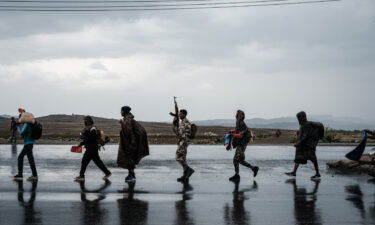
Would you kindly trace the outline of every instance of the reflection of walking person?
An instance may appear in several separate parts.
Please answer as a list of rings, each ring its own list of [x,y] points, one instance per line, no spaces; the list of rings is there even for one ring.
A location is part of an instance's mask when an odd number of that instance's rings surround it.
[[[195,225],[194,216],[189,210],[189,207],[187,206],[187,202],[192,199],[192,194],[188,192],[193,191],[193,188],[189,183],[185,182],[183,184],[183,188],[181,192],[178,192],[178,194],[182,194],[182,199],[175,202],[175,208],[176,214],[175,212],[176,218],[174,224],[184,224]]]
[[[81,137],[83,140],[80,145],[80,146],[84,145],[86,150],[83,156],[81,164],[81,168],[79,176],[74,179],[77,181],[81,181],[85,179],[85,175],[84,175],[87,167],[91,160],[93,160],[96,165],[102,170],[105,175],[102,179],[108,179],[111,175],[111,173],[104,164],[99,155],[98,131],[94,125],[94,122],[91,116],[86,116],[84,119],[85,128],[81,134]]]
[[[319,170],[318,163],[316,155],[316,147],[319,141],[321,129],[323,129],[324,133],[324,127],[319,123],[307,121],[307,117],[305,112],[301,111],[296,115],[299,123],[300,127],[296,144],[295,143],[296,151],[295,158],[294,162],[295,162],[294,170],[291,172],[284,173],[289,176],[295,177],[298,168],[300,164],[306,164],[308,160],[312,161],[316,172],[316,174],[310,178],[313,179],[320,179],[321,175],[320,176]]]
[[[30,123],[24,123],[17,126],[19,134],[23,137],[24,145],[24,146],[21,152],[18,157],[18,174],[14,176],[14,179],[23,179],[23,163],[25,155],[27,156],[31,170],[32,170],[32,176],[29,177],[28,180],[37,180],[38,178],[33,153],[33,146],[35,142],[32,136],[32,132],[31,125]]]
[[[244,204],[247,199],[248,199],[245,194],[245,192],[252,191],[256,191],[258,190],[258,186],[256,181],[253,181],[253,185],[250,188],[239,190],[239,181],[235,181],[234,184],[235,186],[233,192],[233,196],[232,207],[227,203],[224,208],[224,219],[226,222],[226,224],[251,224],[249,210],[246,210]]]
[[[296,181],[295,179],[291,179],[287,181],[287,183],[291,183],[293,186],[294,198],[294,204],[295,216],[297,224],[322,224],[320,215],[319,210],[316,209],[317,194],[320,182],[320,180],[314,180],[314,188],[312,192],[308,193],[305,188],[301,188],[297,186]]]
[[[353,185],[351,185],[345,186],[345,189],[348,195],[349,196],[345,199],[353,203],[353,206],[359,210],[362,218],[365,218],[366,211],[365,209],[365,205],[363,199],[363,193],[361,190],[360,186],[357,184]]]
[[[88,190],[87,191],[84,180],[79,182],[81,191],[81,200],[83,204],[82,211],[81,221],[85,224],[104,224],[106,223],[102,221],[106,219],[106,212],[107,210],[100,207],[100,201],[104,200],[106,195],[102,193],[105,189],[109,187],[111,183],[109,180],[105,180],[105,183],[99,188],[95,190]],[[87,199],[86,194],[87,193],[99,193],[97,197],[95,199],[91,200]]]
[[[34,208],[34,204],[36,197],[37,185],[37,181],[35,180],[31,182],[32,186],[30,192],[30,199],[27,201],[24,200],[24,195],[23,180],[14,180],[17,182],[18,186],[18,196],[17,194],[19,204],[24,208],[24,224],[42,224],[41,213],[36,211]]]
[[[251,137],[251,133],[246,124],[244,121],[245,117],[245,113],[241,110],[238,110],[236,114],[236,126],[235,130],[232,130],[233,134],[233,141],[232,146],[237,149],[236,150],[233,160],[234,167],[235,171],[235,175],[228,179],[231,181],[238,181],[240,180],[239,169],[239,164],[251,169],[253,172],[253,176],[256,177],[259,169],[259,167],[255,166],[253,166],[245,160],[245,151]]]
[[[136,199],[134,199],[134,191],[135,183],[133,182],[128,182],[128,187],[127,191],[124,191],[124,194],[123,198],[117,200],[118,204],[120,223],[122,225],[134,225],[132,224],[142,225],[147,224],[148,212],[148,203],[149,202]],[[125,193],[128,193],[126,197]]]

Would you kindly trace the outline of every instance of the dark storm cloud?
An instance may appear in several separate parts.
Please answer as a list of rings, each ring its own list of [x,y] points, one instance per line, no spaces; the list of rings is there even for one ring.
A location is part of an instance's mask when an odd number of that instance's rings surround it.
[[[1,13],[0,19],[0,81],[3,86],[1,98],[3,103],[11,95],[16,101],[1,105],[0,112],[10,114],[20,105],[30,105],[39,115],[62,112],[91,113],[115,118],[118,106],[128,102],[136,107],[142,119],[153,120],[165,120],[169,118],[166,112],[170,107],[170,97],[177,94],[192,111],[191,115],[198,119],[230,117],[236,109],[240,107],[251,112],[252,116],[269,117],[293,114],[303,108],[315,114],[357,115],[368,118],[372,116],[375,106],[370,104],[363,107],[363,102],[371,101],[375,97],[372,90],[375,53],[375,24],[374,20],[375,4],[372,0],[355,1],[348,0],[335,3],[297,6],[167,12],[67,13]],[[81,107],[81,103],[91,93],[100,88],[103,107],[97,108]],[[35,94],[44,101],[30,103],[31,99],[25,97],[25,89]],[[66,98],[64,107],[55,103],[55,99]],[[156,109],[151,116],[148,112],[149,107]],[[31,84],[43,85],[43,91]],[[14,92],[14,86],[23,91]],[[229,105],[223,109],[223,102]],[[43,103],[49,103],[47,108]]]

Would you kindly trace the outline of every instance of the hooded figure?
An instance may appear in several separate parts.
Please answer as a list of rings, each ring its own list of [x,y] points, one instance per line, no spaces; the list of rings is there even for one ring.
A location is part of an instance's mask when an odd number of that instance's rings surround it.
[[[235,130],[230,131],[235,134],[233,134],[233,147],[237,149],[236,150],[233,160],[233,162],[235,170],[235,175],[228,179],[231,181],[236,182],[240,181],[239,170],[239,164],[251,169],[254,177],[257,176],[258,171],[260,167],[254,166],[253,166],[245,160],[245,152],[248,142],[249,142],[251,133],[246,124],[244,120],[245,120],[245,113],[241,110],[237,110],[236,117],[236,125]]]
[[[312,161],[314,165],[316,173],[311,179],[320,179],[320,175],[318,165],[316,154],[316,147],[319,141],[320,136],[320,132],[317,126],[321,123],[312,122],[308,121],[306,114],[303,110],[296,115],[300,126],[298,133],[297,141],[294,146],[296,147],[295,160],[294,159],[295,165],[294,170],[285,174],[290,176],[295,177],[299,164],[306,164],[308,160]]]
[[[242,145],[246,146],[249,142],[250,138],[250,131],[247,126],[245,122],[244,123],[245,118],[245,114],[242,110],[238,110],[236,114],[236,121],[235,134],[237,134],[237,138],[234,139],[234,147],[237,147],[237,145]]]
[[[307,120],[307,118],[306,113],[302,111],[303,112],[300,112],[296,115],[300,126],[298,139],[296,144],[295,145],[298,149],[305,152],[310,151],[315,151],[317,145],[319,141],[319,133],[318,135],[319,130],[314,126],[314,122],[311,122]]]
[[[145,156],[149,155],[149,148],[147,135],[146,131],[139,123],[134,120],[134,117],[129,106],[125,106],[121,108],[121,113],[123,117],[120,121],[121,126],[119,148],[117,162],[118,166],[129,170],[129,174],[126,179],[126,182],[135,182],[135,175],[134,170],[136,166],[140,161]]]

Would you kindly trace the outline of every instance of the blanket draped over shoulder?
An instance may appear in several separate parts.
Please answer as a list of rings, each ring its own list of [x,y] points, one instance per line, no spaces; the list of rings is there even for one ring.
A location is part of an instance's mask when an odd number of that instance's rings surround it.
[[[118,154],[117,162],[118,166],[127,169],[134,169],[141,159],[149,154],[149,148],[147,135],[146,131],[138,122],[134,120],[134,116],[129,112],[121,121],[121,126],[119,147]]]

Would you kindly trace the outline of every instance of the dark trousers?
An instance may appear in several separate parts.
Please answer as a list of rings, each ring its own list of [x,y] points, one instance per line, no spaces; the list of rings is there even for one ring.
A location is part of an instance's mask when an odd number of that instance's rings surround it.
[[[16,137],[17,133],[16,135],[17,130],[12,130],[12,134],[11,138],[16,138]]]
[[[84,176],[86,169],[91,160],[93,160],[96,165],[107,175],[111,173],[104,164],[102,160],[100,159],[99,154],[97,149],[87,149],[84,154],[81,164],[80,176]]]
[[[37,176],[37,172],[34,159],[33,153],[32,148],[33,150],[33,144],[26,144],[28,145],[24,145],[24,147],[20,154],[19,153],[18,160],[18,174],[21,175],[23,174],[23,164],[24,156],[26,155],[28,159],[30,167],[32,171],[32,175],[35,176]]]

